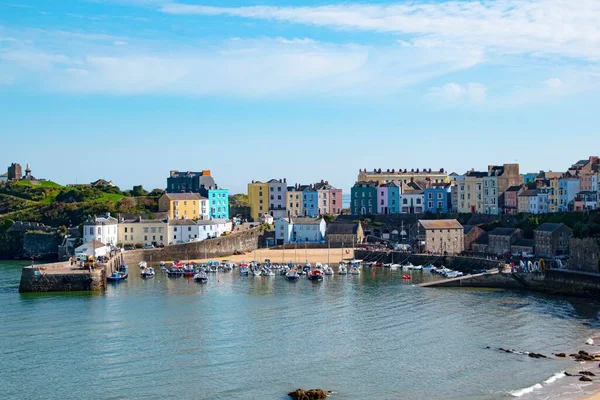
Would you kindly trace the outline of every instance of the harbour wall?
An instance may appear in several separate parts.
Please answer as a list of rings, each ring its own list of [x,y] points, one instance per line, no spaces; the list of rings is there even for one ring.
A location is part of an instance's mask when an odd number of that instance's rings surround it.
[[[40,292],[64,292],[87,291],[101,291],[106,289],[106,277],[118,269],[121,263],[121,257],[119,255],[90,271],[80,269],[68,262],[60,262],[56,263],[32,265],[23,267],[19,288],[19,293]]]
[[[145,249],[125,251],[123,254],[125,262],[130,265],[134,265],[142,261],[152,262],[180,260],[187,260],[223,257],[250,252],[259,248],[259,243],[262,233],[260,229],[253,229],[213,239],[208,239],[200,242],[196,242],[166,246],[164,248],[152,249]]]
[[[578,297],[595,298],[600,295],[600,274],[596,274],[573,271],[552,269],[548,270],[544,273],[503,273],[475,276],[466,276],[460,279],[450,280],[443,280],[433,283],[428,283],[426,287],[460,287],[491,288],[517,290],[527,290],[555,295],[561,295]]]
[[[376,261],[384,263],[390,263],[392,262],[401,264],[410,262],[414,265],[427,265],[431,264],[437,267],[444,266],[451,269],[463,272],[470,272],[476,269],[494,269],[503,266],[499,261],[473,257],[453,256],[445,256],[422,254],[409,254],[401,252],[367,251],[369,250],[355,250],[355,258],[367,261]]]

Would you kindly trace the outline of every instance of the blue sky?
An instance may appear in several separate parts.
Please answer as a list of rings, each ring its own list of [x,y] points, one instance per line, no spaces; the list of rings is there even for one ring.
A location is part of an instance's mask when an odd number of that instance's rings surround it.
[[[563,170],[577,160],[600,152],[599,116],[600,92],[600,3],[596,0],[544,0],[351,2],[283,1],[119,0],[0,0],[0,169],[14,161],[31,164],[35,175],[62,183],[87,182],[103,177],[127,189],[138,182],[149,188],[165,186],[169,170],[211,170],[220,185],[241,193],[248,181],[285,177],[291,182],[309,182],[325,179],[346,191],[354,182],[359,168],[442,168],[462,173],[471,168],[485,169],[488,164],[519,161],[522,173],[542,169]]]

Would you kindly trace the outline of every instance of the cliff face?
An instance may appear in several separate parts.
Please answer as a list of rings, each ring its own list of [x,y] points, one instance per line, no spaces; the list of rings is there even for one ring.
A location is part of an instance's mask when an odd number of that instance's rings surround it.
[[[62,242],[60,235],[53,233],[31,232],[24,233],[22,257],[25,258],[30,258],[52,260],[58,260],[58,247]]]

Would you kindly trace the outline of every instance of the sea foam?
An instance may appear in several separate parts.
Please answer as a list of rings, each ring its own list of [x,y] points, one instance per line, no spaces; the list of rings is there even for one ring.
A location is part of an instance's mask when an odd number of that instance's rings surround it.
[[[566,373],[563,371],[562,371],[555,374],[551,377],[543,382],[546,384],[550,384],[562,378],[566,377]]]
[[[511,395],[515,397],[520,397],[524,395],[532,392],[537,389],[541,389],[542,385],[538,383],[530,387],[521,389],[514,391],[510,392]]]

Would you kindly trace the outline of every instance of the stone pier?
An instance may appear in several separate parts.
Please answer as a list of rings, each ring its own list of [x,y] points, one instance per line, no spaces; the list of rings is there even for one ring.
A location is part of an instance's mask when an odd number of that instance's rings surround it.
[[[88,268],[82,269],[76,264],[72,265],[68,262],[63,262],[32,265],[23,267],[22,272],[19,289],[19,293],[38,292],[60,292],[83,291],[101,291],[106,289],[106,277],[118,269],[122,261],[122,256],[118,254],[106,263],[99,263],[96,268],[91,270]]]

